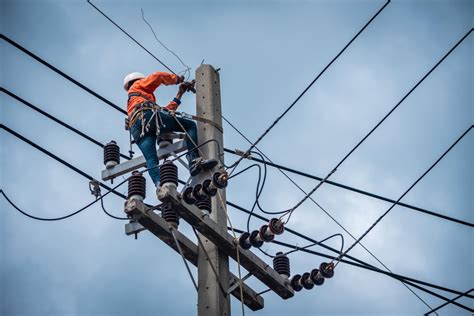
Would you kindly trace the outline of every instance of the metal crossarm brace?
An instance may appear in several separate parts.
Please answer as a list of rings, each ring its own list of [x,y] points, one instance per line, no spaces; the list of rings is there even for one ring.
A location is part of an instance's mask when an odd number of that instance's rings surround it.
[[[117,165],[109,169],[102,170],[102,180],[107,181],[130,172],[137,169],[145,166],[146,162],[144,156],[139,156],[130,160]],[[160,148],[157,150],[158,158],[161,159],[171,154],[177,154],[187,149],[186,144],[184,140],[179,141],[171,144],[163,148]]]
[[[237,246],[232,236],[225,231],[218,230],[214,221],[209,218],[208,214],[194,206],[187,204],[179,198],[176,192],[169,190],[162,192],[161,200],[172,204],[174,210],[186,221],[220,248],[224,252],[235,260],[237,260],[236,254]],[[239,249],[240,255],[240,264],[253,275],[277,294],[284,299],[294,296],[294,292],[289,284],[288,279],[284,278],[266,263],[253,253],[247,250]]]
[[[138,200],[128,200],[125,205],[125,212],[130,215],[134,214],[138,218],[138,222],[144,227],[174,250],[179,251],[173,237],[168,223],[162,218],[151,210],[142,202]],[[179,243],[184,256],[189,262],[196,266],[198,262],[198,249],[197,245],[180,232],[175,229],[175,234]],[[254,311],[262,309],[264,306],[264,299],[248,286],[243,283],[243,296],[244,304],[250,309]],[[229,283],[234,284],[239,282],[239,278],[231,273],[229,276]],[[231,291],[233,296],[240,300],[240,288],[236,288]]]

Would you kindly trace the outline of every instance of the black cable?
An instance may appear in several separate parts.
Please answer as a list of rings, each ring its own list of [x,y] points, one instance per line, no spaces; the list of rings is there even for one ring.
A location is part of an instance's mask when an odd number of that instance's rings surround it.
[[[129,218],[125,217],[118,217],[112,214],[107,211],[104,205],[103,198],[103,196],[100,197],[102,211],[108,216],[114,219],[121,220],[130,220]],[[126,180],[128,180],[127,178]]]
[[[264,132],[250,147],[245,153],[249,153],[269,132],[294,106],[302,97],[312,86],[324,73],[343,53],[352,43],[368,26],[384,9],[390,2],[390,0],[388,0],[377,12],[358,32],[344,47],[323,69],[304,90],[300,94],[290,105]],[[234,168],[242,161],[243,157],[240,157],[234,164]]]
[[[452,303],[464,309],[472,312],[473,310],[466,306],[461,304],[457,304],[450,299],[446,297],[425,288],[419,285],[414,283],[415,282],[422,284],[425,283],[414,279],[408,278],[376,268],[372,267],[368,267],[355,262],[349,261],[342,259],[341,262],[354,266],[372,271],[381,273],[386,275],[407,285],[409,285],[441,299],[447,302]],[[303,249],[302,251],[310,254],[319,256],[331,259],[332,257],[328,255],[324,254],[308,249]],[[294,249],[298,249],[298,246],[290,244],[275,240],[271,242],[279,245]],[[459,295],[467,297],[471,297],[466,293],[459,292]],[[425,286],[430,286],[429,284],[425,284]]]
[[[398,199],[398,201],[400,200],[410,192],[412,188],[416,186],[416,184],[424,178],[456,145],[464,136],[468,134],[468,133],[474,126],[474,125],[471,125],[439,158],[407,189]],[[348,249],[344,251],[344,253],[339,256],[339,259],[343,257],[365,237],[396,205],[396,203],[394,203],[359,237]]]
[[[0,38],[39,62],[55,72],[71,82],[78,86],[92,95],[123,114],[127,115],[126,111],[105,98],[71,77],[62,71],[57,68],[36,55],[4,35],[5,34],[0,34]]]
[[[123,218],[115,217],[107,212],[103,207],[103,198],[127,181],[127,179],[116,185],[113,189],[108,190],[107,192],[78,210],[66,215],[60,217],[52,218],[45,218],[32,215],[22,210],[13,202],[10,199],[2,189],[0,189],[0,192],[3,196],[9,203],[13,207],[22,214],[30,218],[41,221],[58,221],[66,219],[76,215],[80,213],[88,208],[100,200],[103,209],[105,213],[111,217],[118,219],[125,219]]]
[[[281,165],[277,164],[273,162],[265,155],[266,160],[253,157],[251,155],[246,157],[246,159],[257,162],[282,170],[308,178],[313,179],[319,181],[323,180],[323,178],[313,175],[297,170]],[[470,227],[474,227],[474,224],[466,221],[451,217],[438,213],[422,208],[405,203],[400,201],[397,205],[440,218]],[[396,200],[382,196],[333,181],[327,179],[326,183],[337,187],[361,194],[367,196],[380,200],[387,202],[394,203],[396,202]],[[224,148],[225,152],[241,156],[241,153],[235,150]],[[243,134],[225,118],[223,117],[225,121],[229,123],[237,132],[250,142],[247,137]],[[258,147],[255,148],[259,151]]]
[[[59,162],[86,178],[92,181],[94,178],[78,168],[74,166],[45,149],[28,139],[16,132],[4,125],[0,123],[0,129],[4,129],[4,130],[28,144],[47,155],[55,160]],[[112,190],[113,193],[125,199],[126,199],[126,196],[116,191],[103,183],[99,182],[99,185],[107,190]]]
[[[379,273],[395,277],[396,278],[418,283],[422,285],[428,286],[436,289],[448,292],[455,294],[463,294],[462,292],[455,290],[431,283],[419,280],[405,276],[382,270],[374,266],[354,257],[350,255],[346,255],[345,258],[351,259],[352,261],[341,259],[341,262],[348,263],[357,266],[361,268],[370,270]],[[318,241],[288,227],[285,227],[285,231],[310,242],[317,243]],[[250,211],[234,203],[227,201],[227,204],[235,209],[248,214]],[[322,247],[336,253],[340,252],[338,250],[326,245],[322,243],[317,246]],[[265,222],[269,222],[269,219],[259,215],[255,213],[253,216]],[[318,255],[331,259],[335,257],[322,254],[318,253]],[[469,294],[465,297],[474,298],[474,295],[469,295]],[[306,248],[305,252],[314,252],[314,251],[307,249]],[[273,242],[277,244],[281,243],[274,240]],[[237,232],[239,232],[237,229],[233,229]],[[240,231],[241,233],[244,231]]]
[[[317,206],[342,229],[352,238],[356,241],[356,237],[352,234],[324,208],[311,197],[308,198]],[[360,243],[361,247],[368,253],[388,271],[391,272],[393,271],[387,267],[383,262],[364,245]],[[300,186],[289,176],[281,169],[279,168],[277,169],[293,184],[302,192],[305,194],[307,194],[305,190]],[[404,283],[402,283],[405,287],[423,303],[429,308],[432,309],[429,304],[428,304],[416,293]],[[250,143],[252,142],[238,129],[224,117],[222,118],[246,140]],[[261,161],[265,162],[264,157],[272,163],[269,157],[264,154],[256,145],[255,148],[260,153]],[[249,215],[249,217],[254,214],[252,211]],[[251,156],[246,155],[248,159]],[[286,213],[289,211],[284,211],[282,212]],[[342,253],[340,251],[339,255]]]
[[[334,174],[341,165],[368,137],[385,121],[414,90],[436,69],[457,47],[469,36],[473,29],[471,29],[429,70],[403,97],[362,139],[347,153],[344,157],[321,182],[317,185],[299,202],[292,208],[289,216],[291,217],[292,212],[296,209],[303,203],[316,191],[327,181],[332,174]]]
[[[344,246],[344,238],[342,234],[338,233],[325,238],[318,242],[312,243],[302,247],[298,247],[298,246],[293,250],[283,253],[286,255],[312,247],[320,244],[332,238],[336,237],[340,237],[341,239],[340,255],[341,254],[342,254]]]
[[[119,29],[132,40],[143,49],[151,56],[172,73],[174,74],[176,73],[172,70],[159,59],[148,50],[121,27],[96,6],[89,0],[86,1],[93,7],[108,20]]]
[[[66,123],[60,120],[54,116],[39,108],[35,106],[31,103],[25,100],[7,89],[0,87],[0,91],[3,92],[13,98],[20,102],[39,113],[48,118],[68,129],[72,131],[82,137],[102,148],[106,147],[104,144],[89,136]],[[128,160],[132,158],[124,154],[120,153],[120,156]]]
[[[424,314],[424,316],[428,316],[430,314],[434,312],[436,313],[436,311],[449,304],[450,304],[456,300],[464,296],[465,295],[459,295],[440,305],[434,309]],[[473,288],[465,292],[463,293],[466,294],[467,294],[473,291],[474,291],[474,288]]]

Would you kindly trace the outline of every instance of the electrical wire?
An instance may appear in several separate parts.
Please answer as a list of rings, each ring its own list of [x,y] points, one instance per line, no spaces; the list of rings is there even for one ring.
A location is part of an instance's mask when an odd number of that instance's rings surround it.
[[[463,139],[474,126],[473,124],[463,132],[463,133],[430,167],[419,177],[417,179],[398,199],[398,201],[404,197],[430,172],[449,152]],[[396,206],[395,202],[359,237],[356,241],[337,258],[337,262],[342,258],[362,240],[381,220]]]
[[[52,218],[47,218],[35,216],[29,213],[24,211],[17,206],[6,194],[1,188],[0,192],[9,204],[14,207],[17,211],[26,216],[33,219],[40,221],[60,221],[74,216],[82,212],[100,200],[103,210],[107,215],[113,218],[118,219],[124,219],[122,218],[116,217],[106,211],[103,207],[103,198],[116,189],[126,181],[126,180],[118,184],[114,187],[101,196],[78,210],[63,216]]]
[[[457,302],[453,302],[453,300],[425,288],[413,282],[416,282],[422,284],[427,282],[422,282],[418,280],[413,279],[404,277],[397,274],[391,273],[374,267],[361,265],[361,264],[343,259],[342,258],[341,262],[357,267],[384,274],[390,277],[403,283],[418,289],[443,300],[449,303],[452,303],[463,309],[473,312],[471,308],[461,304],[457,304]],[[300,249],[298,246],[275,240],[271,242],[285,247],[296,249]],[[302,249],[301,251],[311,254],[327,258],[331,258],[332,257],[309,249]],[[472,298],[471,295],[468,295],[469,292],[464,293],[462,292],[450,290],[449,292],[456,292],[460,295],[465,297]],[[423,284],[427,286],[430,286],[430,284]],[[430,309],[436,313],[431,307]]]
[[[390,276],[394,277],[397,279],[405,280],[418,283],[419,284],[455,294],[462,294],[462,292],[438,285],[431,283],[419,280],[409,277],[393,273],[394,272],[385,271],[348,254],[344,257],[352,260],[351,262],[342,258],[341,262],[350,264],[379,273]],[[285,231],[310,242],[317,243],[317,241],[304,234],[298,232],[288,227],[285,227]],[[227,204],[237,210],[248,214],[250,211],[234,203],[227,201]],[[338,250],[321,243],[317,245],[336,253],[340,252]],[[269,219],[254,213],[254,216],[265,222],[269,222]],[[330,256],[321,253],[317,253],[323,257],[331,259],[335,257]],[[274,240],[273,243],[283,245],[284,243]],[[241,233],[245,231],[234,228],[234,230]],[[474,298],[474,295],[469,294],[465,297]],[[307,249],[303,251],[310,251],[315,253],[314,251]]]
[[[335,237],[340,237],[341,241],[340,254],[342,254],[344,247],[344,238],[342,234],[338,233],[330,236],[321,240],[321,241],[309,244],[303,247],[301,247],[295,246],[297,247],[293,250],[289,251],[283,254],[287,255],[296,252],[304,250],[302,249],[307,249],[314,246],[318,245],[326,241]]]
[[[325,72],[343,53],[355,40],[371,23],[385,8],[390,2],[390,0],[388,0],[377,12],[356,34],[343,48],[323,69],[313,80],[299,95],[287,108],[259,137],[250,147],[246,152],[248,154],[270,131],[295,105],[305,94],[313,85]],[[234,170],[237,165],[242,161],[243,157],[241,157],[233,164]],[[233,170],[229,173],[232,174]]]
[[[349,151],[327,175],[321,182],[317,185],[301,200],[294,206],[289,210],[287,222],[289,221],[293,212],[301,205],[315,192],[323,185],[325,181],[329,179],[354,151],[376,130],[404,101],[435,69],[471,34],[473,30],[472,28],[429,70],[403,97],[362,139]]]
[[[146,20],[143,9],[141,7],[141,12],[142,20],[147,24],[154,36],[154,37],[158,43],[170,53],[174,55],[186,69],[184,70],[184,74],[188,73],[186,81],[187,80],[188,80],[190,76],[191,73],[190,72],[191,67],[190,67],[184,63],[182,59],[172,50],[170,49],[159,40],[153,28],[150,23]]]
[[[159,59],[148,50],[134,38],[127,32],[109,17],[102,11],[89,0],[86,1],[96,10],[114,25],[121,31],[131,39],[151,56],[156,60],[163,66],[171,72],[171,73],[176,74],[176,73]]]
[[[309,199],[318,207],[342,229],[353,239],[356,240],[356,237],[352,234],[324,208],[310,196]],[[387,266],[373,253],[364,245],[360,242],[360,246],[370,255],[386,269],[387,271],[392,272],[392,270]],[[307,194],[305,190],[300,186],[289,176],[281,169],[277,168],[284,176],[304,194]],[[425,305],[429,308],[432,309],[429,304],[424,301],[420,296],[404,283],[402,282],[403,285]],[[239,134],[247,141],[251,143],[249,139],[227,119],[223,117],[226,122]],[[261,155],[261,160],[264,160],[263,157],[272,162],[269,157],[264,154],[256,145],[255,148]],[[313,241],[313,243],[325,246],[326,245],[316,242],[318,241]],[[253,212],[249,212],[249,217],[253,215]],[[266,254],[268,257],[268,253],[263,253]]]
[[[270,161],[266,155],[264,155],[266,159],[262,159],[256,158],[250,155],[246,157],[246,159],[260,163],[272,167],[285,171],[311,179],[321,181],[323,178],[290,168]],[[397,205],[416,211],[441,218],[445,220],[464,225],[470,227],[474,227],[474,224],[466,221],[451,217],[416,206],[411,205],[400,201]],[[395,203],[397,200],[382,196],[356,188],[343,184],[329,180],[328,179],[325,183],[350,191],[374,198],[386,202]],[[227,123],[250,143],[252,142],[240,131],[224,117],[223,118]],[[241,156],[242,152],[235,150],[224,148],[225,152]],[[445,211],[444,213],[453,213],[451,212]],[[257,146],[255,149],[259,150]]]
[[[75,128],[45,111],[37,107],[31,103],[20,97],[7,89],[0,87],[0,91],[6,94],[27,106],[37,112],[66,128],[72,131],[78,135],[86,139],[100,147],[103,148],[106,146],[102,143]],[[132,158],[124,154],[120,153],[120,156],[128,160]]]
[[[105,98],[83,84],[78,81],[57,68],[38,56],[4,35],[5,34],[0,34],[0,38],[19,50],[42,64],[55,72],[61,76],[87,92],[123,114],[127,115],[126,111],[109,100]]]

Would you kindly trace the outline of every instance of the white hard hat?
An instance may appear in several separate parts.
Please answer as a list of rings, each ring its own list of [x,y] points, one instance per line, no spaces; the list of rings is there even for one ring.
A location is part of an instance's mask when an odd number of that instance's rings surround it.
[[[127,87],[130,82],[134,80],[139,79],[145,78],[145,76],[141,73],[137,72],[133,72],[125,76],[123,84],[124,89],[127,91]]]

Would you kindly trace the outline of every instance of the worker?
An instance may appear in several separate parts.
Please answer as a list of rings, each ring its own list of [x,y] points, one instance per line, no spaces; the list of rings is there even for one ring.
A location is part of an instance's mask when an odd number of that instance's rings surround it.
[[[186,157],[188,161],[191,176],[196,176],[202,170],[209,170],[217,165],[216,159],[204,159],[200,157],[196,147],[197,141],[197,130],[196,123],[191,120],[175,116],[174,112],[181,103],[181,98],[184,93],[193,89],[194,83],[188,82],[184,82],[184,76],[180,76],[164,72],[156,72],[148,76],[138,72],[129,73],[124,79],[123,86],[128,93],[127,111],[129,120],[129,126],[133,138],[145,157],[148,172],[152,180],[157,187],[159,186],[160,178],[158,167],[159,162],[156,150],[156,143],[160,133],[181,132],[186,132],[186,143],[188,150]],[[179,89],[174,99],[168,103],[164,108],[157,105],[154,92],[161,84],[166,85],[180,84]]]

